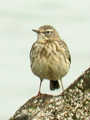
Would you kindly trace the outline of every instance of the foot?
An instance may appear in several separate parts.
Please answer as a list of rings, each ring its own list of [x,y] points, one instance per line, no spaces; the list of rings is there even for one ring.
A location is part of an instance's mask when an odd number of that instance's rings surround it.
[[[41,94],[40,90],[37,95],[38,96],[42,95]]]

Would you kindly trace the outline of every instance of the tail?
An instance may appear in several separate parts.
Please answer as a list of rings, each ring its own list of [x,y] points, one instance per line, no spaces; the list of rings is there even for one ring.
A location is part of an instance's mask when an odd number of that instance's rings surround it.
[[[59,89],[60,88],[58,80],[53,81],[55,80],[50,80],[50,90],[51,90]]]

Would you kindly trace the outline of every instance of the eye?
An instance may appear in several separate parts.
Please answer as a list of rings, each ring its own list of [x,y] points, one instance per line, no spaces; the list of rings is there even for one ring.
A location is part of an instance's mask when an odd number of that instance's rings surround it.
[[[46,31],[46,35],[47,34],[51,33],[51,31]]]
[[[47,35],[49,35],[53,32],[52,31],[48,31],[50,30],[44,32],[46,36]]]

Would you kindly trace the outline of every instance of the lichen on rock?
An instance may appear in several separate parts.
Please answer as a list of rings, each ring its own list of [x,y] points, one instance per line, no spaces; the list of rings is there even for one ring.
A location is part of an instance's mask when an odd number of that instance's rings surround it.
[[[10,120],[90,120],[90,68],[88,68],[82,75],[75,80],[73,84],[72,84],[58,96],[54,96],[46,94],[42,94],[39,96],[35,96],[29,100],[21,107],[16,112]]]

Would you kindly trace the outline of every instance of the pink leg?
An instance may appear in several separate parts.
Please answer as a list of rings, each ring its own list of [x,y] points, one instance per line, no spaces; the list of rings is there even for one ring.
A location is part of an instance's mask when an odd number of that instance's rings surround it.
[[[40,84],[38,94],[37,96],[40,96],[41,95],[40,88],[41,90],[42,79],[40,79]]]

